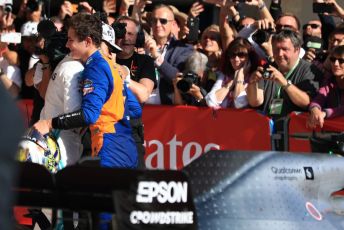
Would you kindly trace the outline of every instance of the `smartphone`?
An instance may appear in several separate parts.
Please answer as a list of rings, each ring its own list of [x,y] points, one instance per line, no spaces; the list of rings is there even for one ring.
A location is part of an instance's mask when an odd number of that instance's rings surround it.
[[[313,13],[319,13],[317,14],[328,13],[332,13],[334,11],[334,7],[333,4],[323,3],[314,2],[313,5]]]
[[[17,32],[11,32],[7,33],[1,33],[0,38],[0,42],[8,43],[12,43],[17,44],[21,43],[21,33]]]
[[[189,29],[189,33],[186,38],[186,39],[188,42],[193,43],[198,41],[199,31],[199,18],[197,17],[188,17],[187,26]]]

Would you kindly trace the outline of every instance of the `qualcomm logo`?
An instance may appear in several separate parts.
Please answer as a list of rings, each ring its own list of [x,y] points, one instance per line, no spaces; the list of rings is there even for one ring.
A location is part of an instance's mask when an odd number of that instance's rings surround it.
[[[314,180],[314,172],[312,167],[303,167],[305,174],[306,180]]]

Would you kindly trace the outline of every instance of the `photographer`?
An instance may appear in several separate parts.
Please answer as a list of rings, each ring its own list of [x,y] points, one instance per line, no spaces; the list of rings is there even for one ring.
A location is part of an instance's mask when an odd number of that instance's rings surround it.
[[[270,65],[267,69],[260,67],[251,75],[247,89],[247,96],[250,106],[260,109],[266,114],[270,115],[274,120],[277,131],[281,131],[283,128],[284,117],[293,111],[306,111],[308,105],[318,89],[319,85],[317,81],[321,75],[320,71],[314,66],[299,57],[301,46],[301,39],[298,33],[291,30],[284,29],[272,37],[272,45],[273,55],[277,68]],[[282,146],[278,144],[277,149],[281,150]],[[267,71],[270,74],[263,74]]]
[[[207,106],[204,99],[207,93],[206,89],[210,89],[214,82],[215,81],[204,78],[204,74],[208,60],[206,56],[200,52],[194,51],[189,57],[186,61],[185,68],[183,73],[178,73],[176,77],[173,81],[174,93],[174,105],[184,105],[203,106]]]

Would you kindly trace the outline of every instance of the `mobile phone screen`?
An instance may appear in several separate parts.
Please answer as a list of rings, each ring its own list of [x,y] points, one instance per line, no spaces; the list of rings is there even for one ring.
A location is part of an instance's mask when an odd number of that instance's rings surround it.
[[[194,18],[193,17],[189,17],[187,22],[187,26],[189,29],[189,33],[186,38],[188,42],[196,42],[198,41],[199,25],[199,19],[198,17]]]
[[[333,11],[333,4],[324,3],[320,3],[316,2],[314,3],[313,4],[313,12],[316,13],[332,13]]]

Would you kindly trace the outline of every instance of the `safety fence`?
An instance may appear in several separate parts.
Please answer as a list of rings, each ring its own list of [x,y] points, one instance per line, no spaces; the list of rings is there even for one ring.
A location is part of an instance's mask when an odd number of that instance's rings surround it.
[[[287,133],[287,138],[286,142],[288,143],[288,147],[290,147],[285,150],[292,152],[310,152],[311,150],[309,139],[312,135],[313,132],[319,133],[334,132],[344,132],[344,117],[340,117],[332,119],[325,120],[324,125],[322,129],[318,128],[314,130],[312,130],[306,127],[306,121],[309,113],[296,113],[294,112],[289,115],[289,119],[285,121],[288,123],[288,130],[284,131]]]
[[[273,123],[270,118],[250,109],[239,110],[233,109],[224,109],[214,110],[210,108],[203,107],[183,106],[163,106],[145,105],[143,112],[143,117],[145,140],[144,144],[146,149],[145,161],[148,168],[161,169],[180,169],[209,150],[237,150],[268,151],[273,150],[272,139],[272,129]],[[285,150],[292,152],[310,152],[310,147],[308,139],[313,131],[306,127],[306,123],[307,113],[291,113],[288,119],[286,119],[285,142]],[[324,127],[314,131],[321,132],[325,132],[329,131],[338,132],[344,131],[344,117],[334,119],[326,120]],[[32,101],[28,100],[20,100],[18,105],[28,124],[32,111]]]

